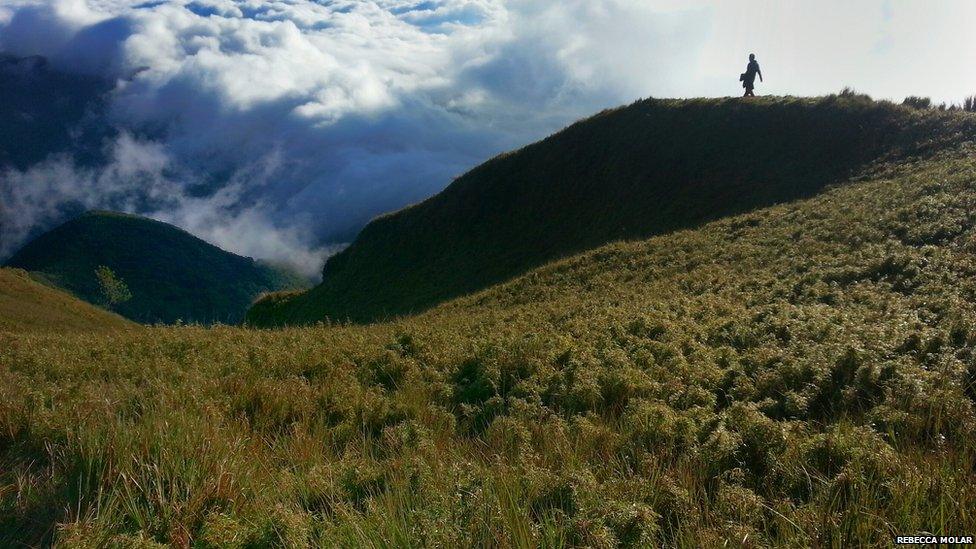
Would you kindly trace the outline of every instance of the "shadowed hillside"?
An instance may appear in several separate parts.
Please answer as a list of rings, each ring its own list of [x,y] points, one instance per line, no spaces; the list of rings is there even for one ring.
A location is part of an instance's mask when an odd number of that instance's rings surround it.
[[[303,286],[303,281],[295,275],[222,250],[171,225],[135,216],[106,212],[90,212],[64,224],[30,242],[8,261],[8,265],[43,274],[51,282],[92,303],[101,303],[103,297],[95,271],[100,266],[108,266],[131,290],[132,298],[114,307],[124,317],[144,323],[162,322],[237,323],[256,297],[263,292]]]
[[[63,292],[43,285],[34,280],[24,270],[0,268],[0,331],[42,333],[47,332],[92,331],[123,328],[134,326],[128,321],[117,315],[93,306]]]
[[[925,154],[974,133],[973,119],[955,114],[924,112],[870,100],[863,96],[833,96],[819,99],[763,98],[756,100],[647,100],[596,115],[536,144],[489,161],[460,178],[440,194],[420,204],[372,221],[349,248],[326,262],[323,284],[305,293],[270,296],[253,306],[247,319],[255,325],[301,324],[325,319],[367,321],[416,311],[510,278],[545,262],[616,240],[640,238],[698,225],[706,221],[817,193],[827,185],[843,182],[875,161]]]

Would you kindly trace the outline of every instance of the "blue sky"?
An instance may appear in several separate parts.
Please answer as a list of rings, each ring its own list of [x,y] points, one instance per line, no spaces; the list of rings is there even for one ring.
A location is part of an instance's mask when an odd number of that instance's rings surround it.
[[[62,70],[101,74],[117,82],[108,116],[120,137],[104,146],[110,161],[99,169],[79,168],[68,155],[50,159],[22,172],[10,170],[0,175],[0,194],[5,200],[7,249],[33,227],[56,223],[65,205],[118,206],[118,197],[142,193],[150,199],[125,207],[178,225],[229,250],[257,257],[291,261],[314,272],[330,247],[374,215],[424,199],[478,163],[502,151],[531,142],[589,113],[647,96],[676,97],[735,95],[748,52],[757,52],[766,80],[757,91],[762,94],[818,95],[850,86],[873,96],[898,100],[909,94],[931,96],[938,101],[958,101],[976,91],[975,1],[842,1],[466,0],[273,0],[44,0],[0,0],[0,49],[20,55],[43,54]],[[197,192],[205,181],[212,192]]]

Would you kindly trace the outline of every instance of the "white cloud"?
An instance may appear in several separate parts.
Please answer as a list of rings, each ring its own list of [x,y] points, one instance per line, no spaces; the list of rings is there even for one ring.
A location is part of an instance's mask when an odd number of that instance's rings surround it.
[[[14,243],[21,242],[38,225],[48,225],[60,221],[65,203],[86,209],[107,208],[123,211],[138,211],[150,217],[177,225],[220,247],[253,257],[291,265],[307,276],[317,276],[323,259],[333,248],[310,246],[311,236],[298,227],[280,227],[269,218],[260,203],[241,209],[244,194],[256,185],[265,184],[280,158],[272,154],[238,172],[229,182],[214,193],[200,197],[188,193],[187,179],[175,179],[166,174],[172,163],[161,144],[140,141],[124,132],[113,143],[105,165],[95,169],[81,167],[65,156],[53,157],[22,172],[10,170],[0,176],[0,217],[5,238],[0,243],[0,255],[10,254]]]
[[[174,222],[230,250],[266,258],[281,258],[304,246],[303,266],[316,262],[324,242],[344,240],[371,216],[429,196],[468,168],[498,152],[534,140],[585,114],[643,96],[710,96],[735,94],[748,51],[758,52],[766,78],[762,93],[815,94],[833,92],[848,84],[878,96],[933,95],[937,100],[958,99],[976,90],[975,39],[967,27],[976,12],[976,4],[965,1],[939,3],[739,0],[718,2],[663,0],[337,0],[319,3],[308,0],[7,0],[0,9],[0,48],[17,54],[46,54],[64,69],[105,74],[118,79],[108,116],[122,133],[104,168],[79,168],[69,157],[56,157],[24,172],[7,172],[0,181],[6,216],[21,204],[17,222],[1,218],[0,255],[32,227],[52,224],[66,205],[125,208]]]
[[[9,169],[0,175],[0,216],[3,238],[0,242],[0,255],[6,255],[39,225],[49,225],[60,220],[65,205],[69,204],[88,209],[103,207],[129,211],[141,210],[144,201],[173,201],[182,194],[181,185],[166,178],[162,173],[169,161],[161,145],[139,141],[124,132],[115,140],[107,154],[109,160],[106,165],[98,169],[79,167],[70,157],[63,155],[54,156],[23,171]]]

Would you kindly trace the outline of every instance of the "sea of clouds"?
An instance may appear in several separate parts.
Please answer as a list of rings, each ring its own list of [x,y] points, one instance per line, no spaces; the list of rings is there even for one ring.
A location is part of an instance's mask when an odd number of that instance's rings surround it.
[[[323,257],[375,215],[430,197],[466,170],[497,153],[541,137],[584,114],[639,96],[656,74],[666,73],[679,58],[655,55],[673,38],[694,31],[683,18],[662,14],[640,2],[456,0],[424,1],[192,0],[14,2],[0,5],[0,52],[46,56],[57,70],[101,75],[115,82],[106,115],[118,133],[104,145],[105,161],[97,166],[80,166],[70,154],[57,154],[23,171],[8,169],[0,177],[0,254],[9,255],[32,231],[58,223],[69,209],[110,207],[140,213],[178,225],[227,250],[264,259],[289,262],[310,274],[319,270]]]

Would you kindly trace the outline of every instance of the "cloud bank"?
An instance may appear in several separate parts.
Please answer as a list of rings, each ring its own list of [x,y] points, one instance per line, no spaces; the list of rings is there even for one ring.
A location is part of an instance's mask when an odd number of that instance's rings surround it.
[[[347,240],[372,216],[427,197],[488,156],[539,137],[585,112],[621,101],[638,89],[634,79],[613,62],[611,23],[645,11],[632,2],[541,7],[532,2],[505,3],[495,0],[448,0],[433,2],[386,0],[353,2],[182,0],[131,3],[61,0],[10,4],[0,12],[0,49],[16,55],[45,55],[58,70],[99,75],[116,81],[105,115],[118,134],[107,144],[104,164],[80,169],[67,151],[26,170],[7,170],[0,186],[4,230],[0,252],[9,253],[34,229],[57,222],[67,208],[114,207],[171,221],[229,250],[263,258],[292,261],[311,271],[321,259],[326,244]],[[604,55],[579,55],[592,43],[607,50]],[[576,21],[591,21],[569,33]],[[660,37],[651,31],[647,47]]]
[[[57,70],[102,77],[112,82],[105,109],[98,114],[113,131],[98,145],[103,152],[98,162],[83,162],[69,148],[25,169],[6,168],[0,178],[0,257],[10,253],[35,231],[52,225],[77,208],[114,208],[147,215],[176,224],[228,250],[260,258],[292,262],[307,272],[316,271],[332,245],[349,240],[370,217],[428,197],[469,168],[497,153],[537,139],[586,114],[643,96],[724,95],[735,92],[744,52],[759,49],[772,92],[817,93],[859,84],[850,67],[871,63],[874,55],[907,55],[905,43],[891,38],[918,34],[917,41],[947,40],[962,55],[973,40],[940,38],[944,33],[919,33],[906,25],[911,17],[938,18],[948,2],[914,15],[881,0],[859,4],[857,10],[838,2],[836,12],[817,3],[748,2],[463,0],[88,0],[9,0],[0,7],[0,52],[46,56]],[[848,42],[834,47],[813,35],[808,45],[789,42],[799,28],[850,34]],[[850,52],[852,44],[868,53],[829,59],[831,49]],[[821,69],[828,62],[847,80],[834,79]],[[962,2],[952,6],[959,22],[958,10],[973,10]]]

